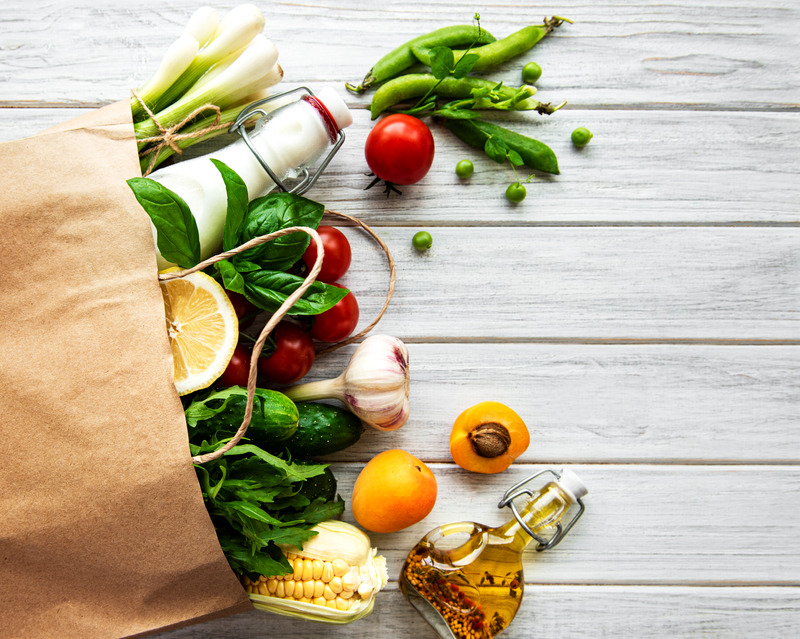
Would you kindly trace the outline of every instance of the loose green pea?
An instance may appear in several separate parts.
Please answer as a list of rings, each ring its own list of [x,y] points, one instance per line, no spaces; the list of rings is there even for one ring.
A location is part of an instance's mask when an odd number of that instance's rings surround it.
[[[528,62],[523,68],[522,73],[522,77],[523,81],[527,84],[533,84],[540,78],[542,74],[542,70],[540,66],[535,62]]]
[[[429,249],[432,245],[432,237],[430,233],[425,231],[420,231],[415,234],[412,239],[412,243],[414,247],[419,251],[424,251]]]
[[[457,176],[461,179],[467,179],[473,174],[474,170],[474,166],[472,162],[468,159],[464,159],[457,163],[455,171]]]
[[[510,202],[514,203],[518,203],[525,199],[527,192],[525,187],[521,183],[517,182],[509,185],[506,190],[506,197]]]
[[[594,135],[585,127],[579,127],[572,132],[571,137],[573,144],[577,147],[582,147],[587,145]]]

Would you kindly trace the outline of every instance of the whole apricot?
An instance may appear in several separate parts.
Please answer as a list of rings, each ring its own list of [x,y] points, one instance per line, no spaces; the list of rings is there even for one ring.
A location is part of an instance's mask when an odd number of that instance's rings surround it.
[[[431,470],[421,461],[414,456],[402,450],[395,449],[385,451],[377,455],[363,468],[354,485],[351,506],[354,517],[361,526],[370,531],[382,533],[399,531],[424,519],[432,511],[437,495],[437,482]]]

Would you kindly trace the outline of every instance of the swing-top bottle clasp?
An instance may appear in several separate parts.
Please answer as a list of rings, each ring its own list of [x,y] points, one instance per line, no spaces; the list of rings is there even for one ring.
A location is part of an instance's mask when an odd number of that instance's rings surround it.
[[[522,528],[539,544],[535,550],[539,552],[553,548],[566,536],[584,512],[585,506],[580,496],[576,496],[575,502],[579,507],[578,511],[567,524],[562,526],[560,522],[556,525],[556,533],[548,540],[533,532],[520,513],[514,502],[516,498],[526,495],[530,498],[535,497],[535,491],[525,486],[542,475],[549,474],[553,475],[558,482],[564,474],[572,471],[563,471],[559,473],[551,469],[545,469],[530,476],[508,489],[498,504],[498,508],[509,507]]]
[[[280,191],[301,195],[311,188],[331,161],[344,142],[345,136],[344,131],[338,127],[335,120],[324,104],[308,87],[300,86],[253,102],[241,112],[234,123],[230,126],[229,132],[238,133],[262,167],[268,174]],[[308,102],[319,112],[330,138],[332,147],[312,176],[307,168],[301,168],[303,178],[298,184],[291,188],[285,184],[275,173],[253,143],[252,139],[245,127],[245,123],[256,115],[260,115],[258,123],[264,118],[270,118],[270,113],[261,107],[268,103],[296,93],[304,93],[298,100],[304,100]]]

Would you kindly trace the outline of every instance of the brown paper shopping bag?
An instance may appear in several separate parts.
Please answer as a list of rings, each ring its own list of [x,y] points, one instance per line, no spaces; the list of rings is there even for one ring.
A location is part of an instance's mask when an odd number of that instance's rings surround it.
[[[0,216],[2,220],[0,286],[0,632],[0,637],[117,637],[149,632],[185,622],[250,609],[245,594],[224,558],[205,509],[190,457],[183,411],[172,383],[172,367],[149,221],[124,181],[140,173],[128,102],[121,101],[33,137],[0,145]]]

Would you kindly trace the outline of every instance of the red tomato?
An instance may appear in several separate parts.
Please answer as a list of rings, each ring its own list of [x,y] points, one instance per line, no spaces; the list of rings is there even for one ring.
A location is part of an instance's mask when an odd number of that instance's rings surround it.
[[[355,329],[358,323],[359,315],[359,307],[354,295],[351,290],[345,297],[329,310],[315,316],[313,325],[310,332],[315,339],[326,342],[338,342],[348,337]],[[345,288],[339,284],[334,283],[334,287]]]
[[[367,138],[365,148],[366,161],[373,173],[379,178],[387,182],[401,185],[414,184],[423,178],[428,172],[432,164],[434,155],[434,139],[429,129],[420,119],[404,114],[393,114],[384,118],[372,129]]]
[[[255,318],[255,314],[258,309],[252,303],[248,301],[244,295],[229,290],[225,290],[233,306],[239,321],[240,328],[246,328],[252,324]],[[242,318],[248,318],[244,320],[244,322]]]
[[[271,382],[281,384],[289,384],[297,381],[306,375],[313,365],[315,357],[315,350],[312,338],[298,326],[289,322],[279,322],[272,335],[276,343],[276,348],[270,356],[260,356],[258,363],[258,368],[264,378]]]
[[[321,238],[324,250],[322,268],[316,280],[328,283],[334,282],[342,277],[347,271],[350,265],[352,256],[349,242],[344,234],[336,228],[328,226],[321,226],[317,229]],[[312,240],[302,257],[308,269],[312,269],[317,257],[317,250],[316,243]]]
[[[232,357],[226,369],[215,385],[225,388],[232,386],[247,386],[248,379],[251,360],[251,353],[244,347],[238,344],[235,349]]]

